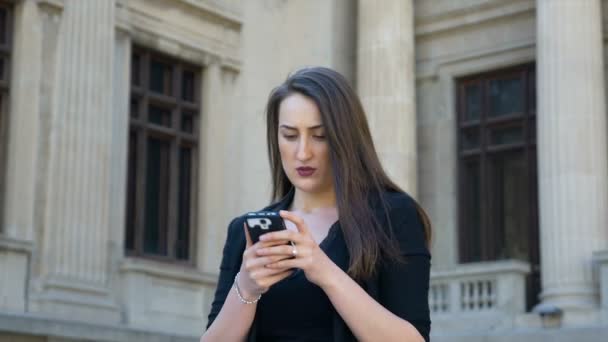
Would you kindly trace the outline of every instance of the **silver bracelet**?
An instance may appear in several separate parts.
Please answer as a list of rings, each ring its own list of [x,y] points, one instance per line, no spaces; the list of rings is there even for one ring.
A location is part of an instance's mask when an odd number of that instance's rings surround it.
[[[260,299],[262,295],[260,293],[257,298],[251,301],[244,299],[240,292],[240,290],[238,284],[238,279],[240,272],[237,272],[236,276],[235,274],[234,285],[235,291],[240,301],[245,304],[253,304],[257,303]]]

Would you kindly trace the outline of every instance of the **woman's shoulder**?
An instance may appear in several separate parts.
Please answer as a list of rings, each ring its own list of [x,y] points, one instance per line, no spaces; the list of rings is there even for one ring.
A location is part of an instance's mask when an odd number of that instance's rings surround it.
[[[399,242],[401,249],[408,254],[429,253],[426,245],[425,230],[419,211],[417,202],[407,193],[394,191],[385,191],[382,195],[387,211],[386,213],[383,207],[378,214],[385,216],[387,212],[390,223],[390,227],[393,235]]]
[[[395,191],[391,190],[385,190],[381,195],[381,197],[388,210],[392,213],[405,215],[408,214],[417,214],[417,202],[408,194],[404,192]],[[374,203],[374,209],[384,211],[385,207],[383,207],[381,203],[377,199]]]

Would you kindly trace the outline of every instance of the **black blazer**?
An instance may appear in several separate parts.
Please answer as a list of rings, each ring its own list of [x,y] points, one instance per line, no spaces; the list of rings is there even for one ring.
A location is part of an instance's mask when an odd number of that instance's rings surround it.
[[[389,216],[394,233],[406,262],[387,261],[380,263],[375,276],[359,283],[370,296],[393,313],[414,325],[425,339],[429,342],[430,324],[430,316],[428,302],[430,262],[430,254],[426,246],[423,227],[413,199],[406,194],[393,192],[383,193],[389,208]],[[239,216],[230,222],[222,259],[218,284],[208,319],[207,329],[218,314],[233,284],[233,280],[241,265],[243,252],[246,244],[243,230],[244,216]],[[349,260],[341,229],[337,229],[337,238],[342,240],[336,249],[328,251],[328,256],[345,272],[348,268]],[[334,340],[339,342],[346,341],[357,341],[350,330],[336,311],[334,315],[333,332]],[[276,211],[287,209],[293,200],[293,191],[280,201],[263,209]],[[373,204],[379,201],[370,201],[379,222],[388,228],[387,220],[383,207]],[[256,341],[257,323],[255,318],[249,331],[248,342]]]

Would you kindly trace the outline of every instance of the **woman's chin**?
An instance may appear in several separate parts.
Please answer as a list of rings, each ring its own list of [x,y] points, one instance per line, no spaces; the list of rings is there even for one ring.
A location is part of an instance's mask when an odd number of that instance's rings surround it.
[[[311,180],[305,180],[299,179],[292,183],[297,190],[308,193],[313,193],[322,192],[322,188],[320,184],[314,180],[310,179]]]

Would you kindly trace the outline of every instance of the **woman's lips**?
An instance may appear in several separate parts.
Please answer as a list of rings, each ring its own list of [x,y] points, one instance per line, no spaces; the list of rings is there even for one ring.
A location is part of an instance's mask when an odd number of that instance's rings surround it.
[[[296,169],[298,173],[301,177],[308,177],[312,175],[316,170],[315,168],[305,167],[301,167]]]

